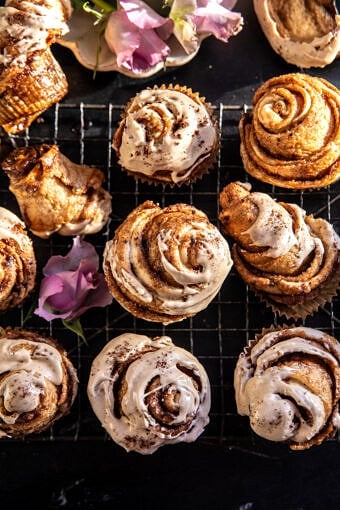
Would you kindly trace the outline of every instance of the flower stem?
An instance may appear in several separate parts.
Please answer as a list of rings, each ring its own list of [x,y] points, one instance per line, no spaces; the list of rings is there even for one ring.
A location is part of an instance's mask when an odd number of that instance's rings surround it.
[[[109,13],[115,11],[116,9],[114,6],[104,0],[91,0],[93,4],[105,13]]]

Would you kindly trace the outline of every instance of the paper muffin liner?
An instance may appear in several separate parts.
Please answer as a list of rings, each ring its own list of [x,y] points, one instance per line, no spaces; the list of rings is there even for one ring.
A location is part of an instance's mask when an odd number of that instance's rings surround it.
[[[319,287],[310,293],[305,295],[302,302],[290,304],[279,303],[271,299],[265,294],[257,291],[253,289],[256,295],[275,313],[287,319],[303,319],[316,313],[317,311],[328,303],[331,303],[332,299],[336,296],[340,288],[340,265],[339,261],[336,268],[326,281]]]
[[[263,338],[266,334],[275,332],[296,327],[298,326],[294,323],[289,325],[288,324],[284,324],[275,326],[276,325],[272,324],[270,326],[262,328],[260,332],[255,334],[253,338],[249,339],[247,343],[244,347],[241,354],[247,358],[250,356],[252,348]]]
[[[130,176],[137,182],[138,182],[152,186],[160,186],[174,188],[179,188],[183,186],[188,186],[196,182],[209,173],[217,162],[221,144],[221,136],[217,117],[215,116],[213,107],[210,102],[206,101],[205,97],[200,95],[199,92],[193,92],[192,89],[185,86],[168,84],[170,85],[163,84],[159,86],[148,87],[149,90],[173,90],[181,92],[185,94],[196,102],[198,100],[206,109],[213,123],[216,133],[216,143],[210,150],[209,156],[199,163],[186,179],[180,182],[175,182],[167,178],[163,179],[151,177],[128,169],[121,165],[119,165],[122,171],[126,172]],[[127,103],[121,116],[121,120],[123,120],[127,114],[132,103],[136,96],[133,96]]]

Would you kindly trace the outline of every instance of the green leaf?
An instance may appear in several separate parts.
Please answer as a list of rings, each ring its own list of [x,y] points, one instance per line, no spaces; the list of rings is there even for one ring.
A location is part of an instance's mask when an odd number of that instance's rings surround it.
[[[103,13],[109,13],[113,11],[117,10],[117,4],[116,0],[94,0],[90,1],[86,0],[72,0],[72,6],[77,10],[84,10],[90,12],[96,7]]]
[[[79,318],[77,318],[73,320],[68,320],[62,319],[62,322],[65,327],[81,337],[85,344],[88,345],[85,337],[81,323]]]
[[[37,308],[38,304],[38,299],[39,298],[35,297],[23,320],[23,325],[25,325],[28,320],[32,318],[35,309]]]
[[[78,10],[82,10],[83,6],[83,5],[85,2],[86,1],[78,0],[72,0],[72,5],[74,9]]]

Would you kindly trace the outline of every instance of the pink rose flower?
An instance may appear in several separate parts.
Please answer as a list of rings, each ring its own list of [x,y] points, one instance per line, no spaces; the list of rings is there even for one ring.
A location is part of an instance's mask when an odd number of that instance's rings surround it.
[[[38,307],[33,313],[47,320],[60,319],[71,321],[77,318],[90,308],[95,307],[104,307],[112,303],[112,297],[108,290],[104,275],[97,272],[99,267],[99,258],[94,247],[77,236],[73,240],[73,246],[66,256],[52,256],[43,269],[44,278],[41,283],[38,303]]]
[[[243,19],[240,13],[233,12],[230,10],[235,4],[237,0],[173,0],[169,17],[174,21],[174,28],[173,32],[177,39],[188,54],[197,50],[199,42],[198,35],[212,35],[223,42],[227,42],[231,36],[235,35],[242,29],[243,23]]]
[[[173,22],[169,19],[161,16],[145,3],[140,0],[120,0],[120,9],[111,13],[108,20],[104,35],[109,48],[116,54],[118,66],[125,68],[137,73],[149,69],[166,58],[170,54],[170,49],[164,41],[170,36],[173,26]]]

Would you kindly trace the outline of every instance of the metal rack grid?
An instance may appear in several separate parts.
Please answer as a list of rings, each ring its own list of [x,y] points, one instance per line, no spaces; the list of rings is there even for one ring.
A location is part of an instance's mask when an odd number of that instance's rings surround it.
[[[176,344],[192,351],[206,368],[212,386],[212,403],[209,426],[197,441],[214,444],[223,444],[229,447],[249,447],[264,452],[270,445],[250,431],[248,418],[237,416],[233,390],[233,373],[237,358],[246,343],[264,327],[282,324],[282,320],[262,304],[241,280],[233,267],[214,302],[194,317],[166,327],[134,318],[115,302],[105,309],[93,309],[81,317],[87,344],[63,327],[60,321],[47,322],[33,314],[25,321],[34,297],[18,308],[1,316],[1,325],[20,326],[53,336],[63,344],[77,369],[80,382],[79,393],[70,414],[60,420],[50,429],[44,433],[26,438],[25,441],[68,441],[91,440],[100,441],[109,439],[90,407],[86,393],[86,387],[92,361],[108,340],[126,331],[139,332],[153,337],[163,334],[169,335]],[[11,137],[0,131],[0,152],[1,160],[15,147],[46,143],[58,144],[62,153],[77,163],[84,163],[100,168],[106,175],[106,185],[113,197],[111,221],[103,231],[95,235],[87,236],[87,240],[95,245],[102,261],[104,244],[112,237],[114,231],[132,209],[147,199],[155,201],[163,207],[178,202],[190,203],[205,212],[212,223],[218,226],[218,194],[227,183],[234,180],[250,181],[254,190],[266,192],[283,201],[296,203],[311,213],[329,220],[339,233],[340,226],[339,184],[314,192],[298,192],[279,189],[254,180],[244,172],[239,152],[238,122],[243,111],[247,109],[247,105],[215,105],[214,109],[219,121],[221,137],[221,147],[217,167],[195,184],[174,189],[150,186],[136,182],[119,168],[111,144],[113,133],[118,124],[123,106],[112,104],[65,104],[56,104],[22,134]],[[340,339],[339,297],[313,316],[297,323],[317,328]],[[52,254],[65,254],[70,248],[72,240],[56,235],[46,241],[32,235],[39,271]],[[20,215],[15,198],[9,191],[7,177],[3,175],[0,182],[1,205]]]

